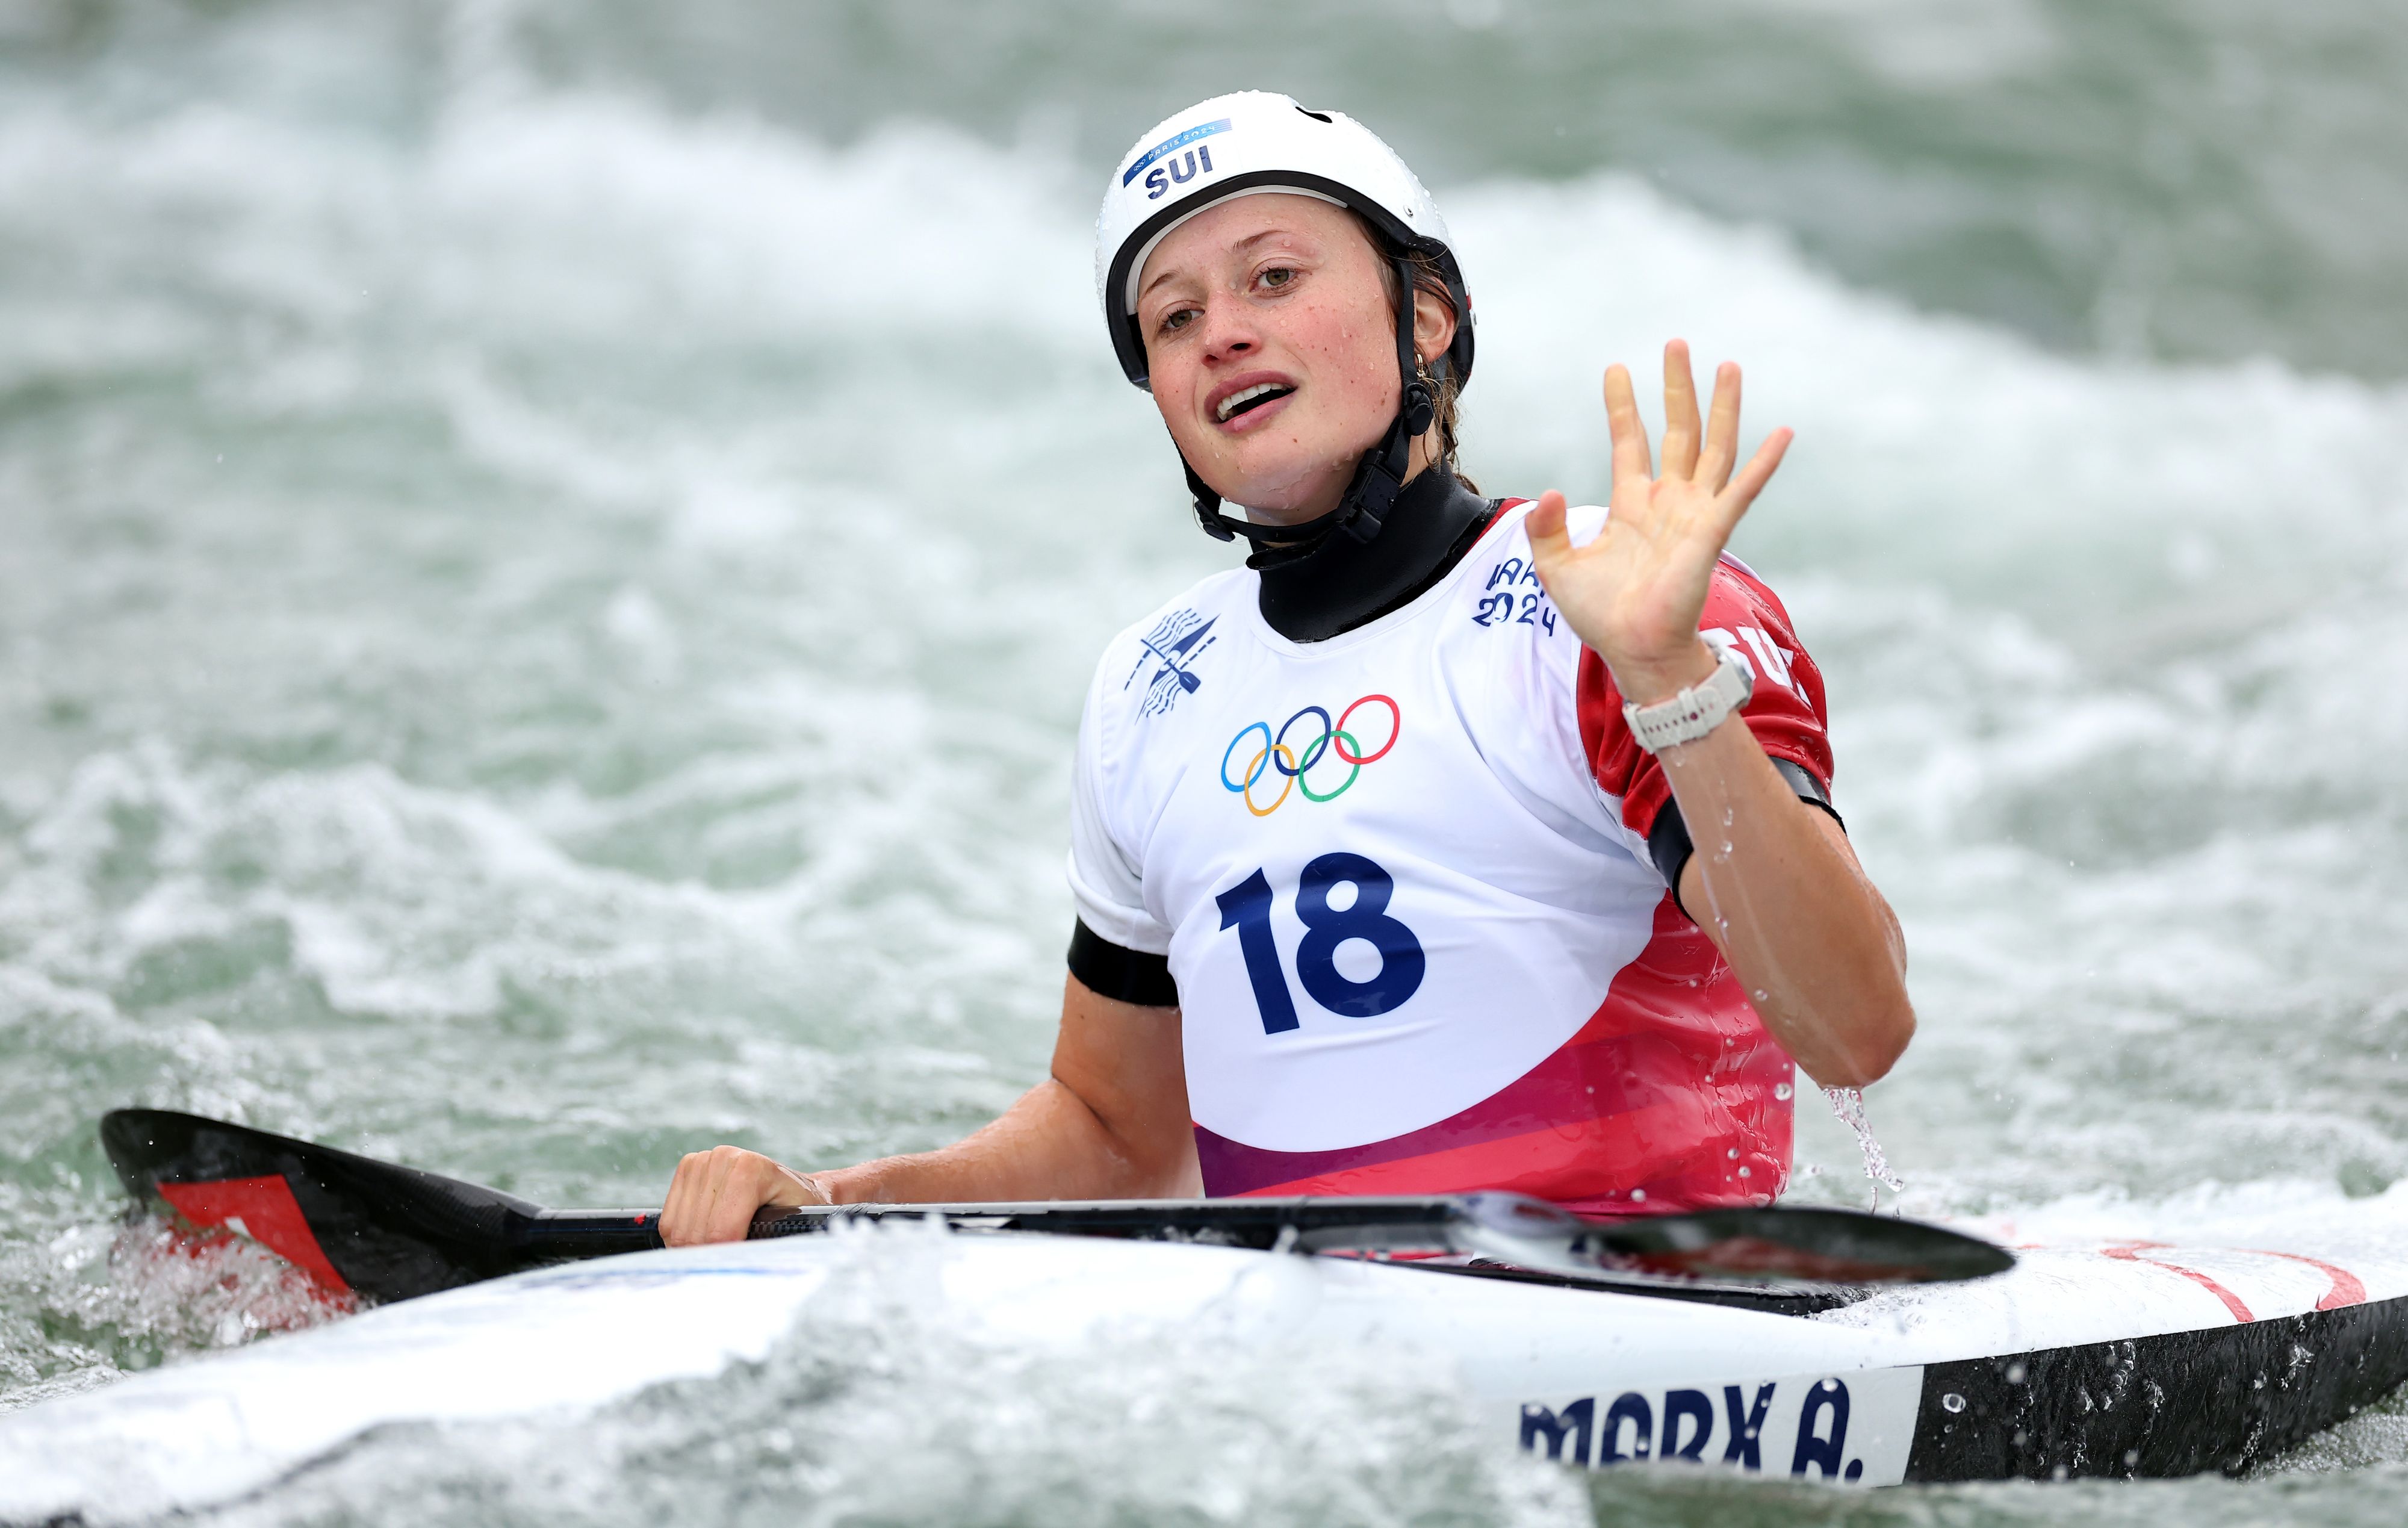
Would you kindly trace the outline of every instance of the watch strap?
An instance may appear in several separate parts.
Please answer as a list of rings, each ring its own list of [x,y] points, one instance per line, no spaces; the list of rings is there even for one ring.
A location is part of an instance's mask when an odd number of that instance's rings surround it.
[[[1733,646],[1711,641],[1717,657],[1716,670],[1707,680],[1683,689],[1665,700],[1643,706],[1625,702],[1624,715],[1633,739],[1641,748],[1651,754],[1706,736],[1732,713],[1742,708],[1754,691],[1754,670]]]

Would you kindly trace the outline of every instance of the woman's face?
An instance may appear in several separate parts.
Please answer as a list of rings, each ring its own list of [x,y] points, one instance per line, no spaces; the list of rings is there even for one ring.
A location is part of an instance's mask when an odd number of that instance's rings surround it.
[[[1273,523],[1297,524],[1337,508],[1361,455],[1379,441],[1397,413],[1400,392],[1395,324],[1377,252],[1351,212],[1307,196],[1267,193],[1226,201],[1181,224],[1152,252],[1140,275],[1136,317],[1146,343],[1153,396],[1182,453],[1201,477],[1226,498]],[[1439,353],[1452,338],[1452,315],[1435,300],[1417,301],[1417,345],[1424,356]]]

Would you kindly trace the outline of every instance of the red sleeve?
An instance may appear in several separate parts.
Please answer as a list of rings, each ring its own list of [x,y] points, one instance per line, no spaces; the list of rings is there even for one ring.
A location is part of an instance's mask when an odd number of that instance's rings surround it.
[[[1825,690],[1819,670],[1792,632],[1786,611],[1770,588],[1736,560],[1726,555],[1713,575],[1699,625],[1702,630],[1718,630],[1734,641],[1756,672],[1756,684],[1742,714],[1766,754],[1803,767],[1828,789],[1834,766],[1826,730]],[[1624,826],[1644,837],[1670,795],[1660,762],[1637,745],[1621,714],[1624,701],[1605,663],[1592,649],[1583,651],[1577,681],[1577,705],[1583,745],[1597,782],[1607,794],[1621,798]]]

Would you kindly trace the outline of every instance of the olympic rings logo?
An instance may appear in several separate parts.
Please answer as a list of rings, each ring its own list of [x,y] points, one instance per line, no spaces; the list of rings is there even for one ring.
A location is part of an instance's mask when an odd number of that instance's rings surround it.
[[[1315,802],[1336,799],[1353,786],[1365,766],[1378,761],[1392,750],[1401,731],[1401,713],[1396,701],[1385,695],[1372,694],[1360,697],[1333,719],[1326,709],[1312,704],[1296,711],[1274,733],[1267,722],[1257,721],[1241,729],[1229,742],[1221,764],[1221,782],[1229,792],[1240,795],[1250,814],[1260,818],[1278,811],[1292,790]],[[1347,729],[1349,721],[1366,705],[1385,706],[1391,717],[1388,738],[1374,752],[1364,753],[1357,736]],[[1332,789],[1316,789],[1310,777],[1316,767],[1332,758],[1351,768]],[[1287,742],[1291,729],[1308,717],[1318,717],[1322,730],[1298,751]],[[1259,733],[1261,743],[1245,767],[1242,779],[1232,779],[1228,766],[1250,738]],[[1266,805],[1257,804],[1252,790],[1274,771],[1283,780],[1278,795]]]

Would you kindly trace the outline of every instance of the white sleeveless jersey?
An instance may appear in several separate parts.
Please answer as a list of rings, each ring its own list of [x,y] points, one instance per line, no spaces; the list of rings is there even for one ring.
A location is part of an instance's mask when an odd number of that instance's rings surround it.
[[[1769,1120],[1766,1079],[1788,1067],[1742,1004],[1733,1017],[1727,973],[1697,965],[1695,928],[1683,919],[1687,987],[1702,1001],[1715,973],[1707,1029],[1659,1045],[1644,1010],[1613,1016],[1608,995],[1667,930],[1668,890],[1620,797],[1599,784],[1599,724],[1583,716],[1584,657],[1594,691],[1604,670],[1555,612],[1529,565],[1523,506],[1506,508],[1455,569],[1404,608],[1322,642],[1291,642],[1260,617],[1257,576],[1242,569],[1211,578],[1114,640],[1098,667],[1085,707],[1077,758],[1070,877],[1081,918],[1103,940],[1166,958],[1179,992],[1188,1091],[1209,1191],[1425,1191],[1519,1183],[1562,1200],[1597,1204],[1666,1175],[1693,1178],[1703,1160],[1753,1165],[1750,1184],[1718,1164],[1681,1198],[1745,1201],[1776,1191],[1787,1158],[1787,1108]],[[1583,1160],[1527,1181],[1528,1136],[1586,1130]],[[1748,1096],[1700,1114],[1694,1093],[1736,1086]],[[1574,540],[1593,538],[1605,512],[1573,511]],[[1747,1077],[1728,1074],[1734,1031],[1746,1031]],[[1667,1133],[1698,1135],[1695,1152],[1663,1152]]]

